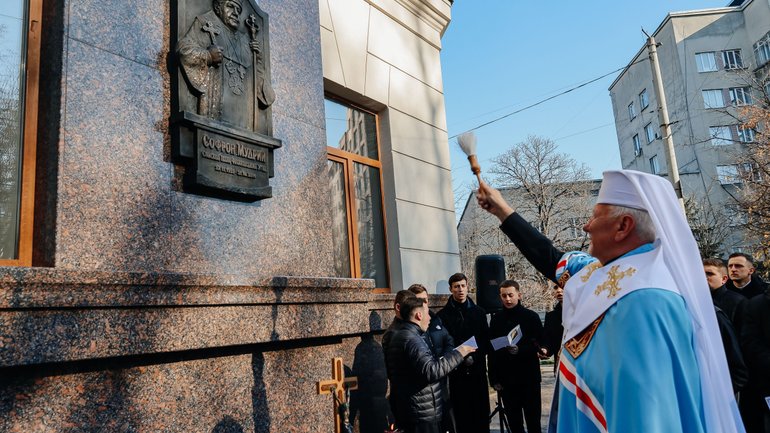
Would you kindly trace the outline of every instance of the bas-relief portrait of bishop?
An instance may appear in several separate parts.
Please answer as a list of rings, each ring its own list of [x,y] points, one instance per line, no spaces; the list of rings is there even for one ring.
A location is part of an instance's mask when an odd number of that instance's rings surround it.
[[[212,0],[210,9],[195,17],[186,32],[179,40],[176,49],[180,66],[189,90],[196,100],[196,107],[183,107],[197,114],[229,125],[267,135],[271,133],[271,122],[268,110],[276,98],[269,80],[269,70],[265,61],[266,29],[262,28],[264,21],[257,11],[252,8],[248,0]],[[206,3],[210,0],[201,0]]]

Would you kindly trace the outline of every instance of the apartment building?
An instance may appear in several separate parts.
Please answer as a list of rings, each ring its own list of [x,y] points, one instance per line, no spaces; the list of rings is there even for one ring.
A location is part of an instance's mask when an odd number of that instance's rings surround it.
[[[766,0],[735,0],[725,7],[669,13],[653,33],[656,40],[663,85],[668,107],[673,139],[684,195],[694,207],[703,212],[715,211],[718,215],[714,220],[723,221],[731,227],[723,245],[725,252],[740,250],[751,251],[752,239],[739,228],[743,217],[734,200],[740,186],[739,174],[752,168],[736,163],[736,157],[755,136],[757,131],[743,126],[739,119],[740,107],[765,97],[767,88],[760,84],[766,75],[770,58],[770,3]],[[657,110],[658,104],[646,45],[643,44],[609,89],[612,102],[622,166],[626,168],[668,176],[669,169]]]

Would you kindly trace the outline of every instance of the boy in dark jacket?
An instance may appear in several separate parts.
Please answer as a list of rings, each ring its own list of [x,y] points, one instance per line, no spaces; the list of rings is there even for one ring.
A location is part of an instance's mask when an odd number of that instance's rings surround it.
[[[402,319],[393,330],[385,355],[387,368],[391,389],[391,408],[402,429],[407,433],[440,433],[443,415],[441,403],[443,399],[441,383],[441,379],[462,362],[464,357],[474,351],[470,346],[461,346],[438,359],[433,354],[425,339],[424,334],[430,322],[430,317],[427,302],[423,299],[412,297],[404,300],[400,309]]]
[[[430,311],[430,323],[427,331],[425,334],[427,342],[433,353],[436,358],[440,358],[454,350],[455,343],[444,326],[441,320],[437,315]],[[443,403],[443,411],[442,432],[456,433],[457,431],[452,410],[448,385],[448,378],[446,377],[441,380],[442,392],[444,396]],[[428,293],[426,288],[421,284],[413,284],[407,289],[417,297],[428,301]]]

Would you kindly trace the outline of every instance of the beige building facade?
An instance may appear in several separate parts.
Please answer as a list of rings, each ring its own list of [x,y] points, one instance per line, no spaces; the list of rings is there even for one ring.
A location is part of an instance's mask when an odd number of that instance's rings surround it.
[[[416,282],[422,283],[432,292],[448,292],[447,277],[460,269],[459,248],[454,224],[455,218],[440,58],[441,38],[450,20],[451,2],[447,0],[319,0],[324,83],[327,100],[364,109],[376,117],[381,167],[382,196],[387,244],[390,290],[396,291]],[[334,119],[330,119],[327,102],[327,132],[334,129]],[[340,138],[338,134],[330,137],[331,147]],[[341,200],[338,188],[332,200]]]

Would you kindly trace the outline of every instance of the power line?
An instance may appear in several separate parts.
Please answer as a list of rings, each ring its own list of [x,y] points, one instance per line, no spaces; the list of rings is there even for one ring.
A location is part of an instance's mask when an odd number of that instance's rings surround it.
[[[582,134],[603,128],[613,125],[614,125],[614,122],[612,122],[601,125],[588,129],[577,132],[564,136],[554,139],[553,140],[554,142]]]
[[[497,122],[513,115],[524,111],[566,94],[602,79],[608,76],[623,70],[629,67],[648,60],[645,58],[638,61],[609,72],[598,77],[568,89],[564,91],[514,111],[489,121],[467,130],[466,132],[473,131]],[[456,134],[448,138],[451,139],[455,138],[460,134]]]

